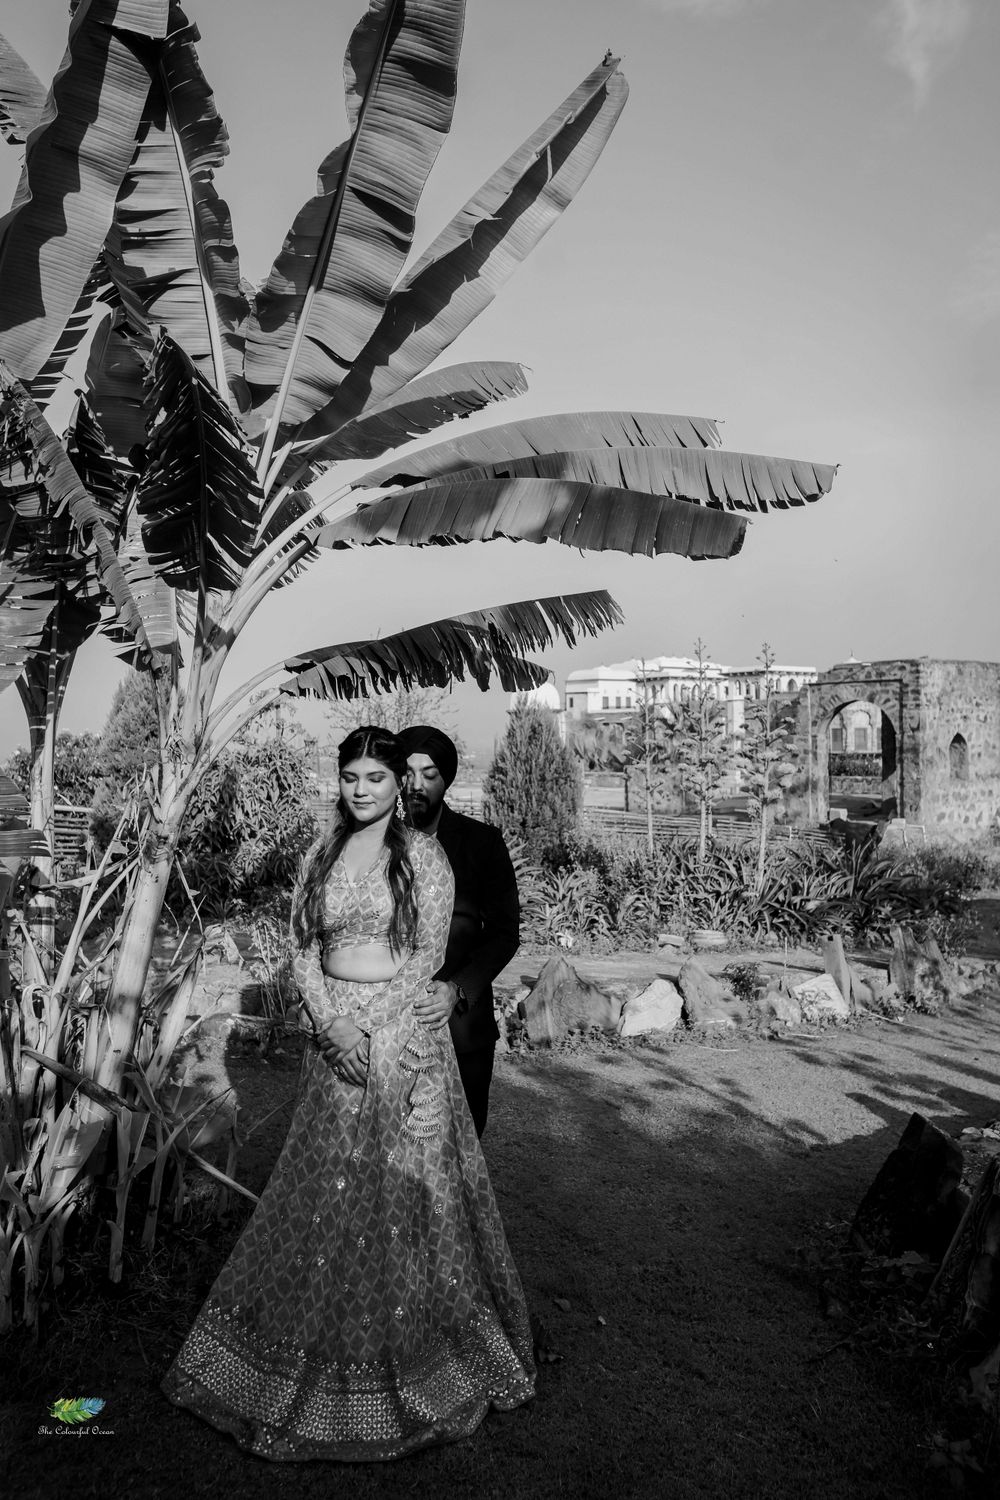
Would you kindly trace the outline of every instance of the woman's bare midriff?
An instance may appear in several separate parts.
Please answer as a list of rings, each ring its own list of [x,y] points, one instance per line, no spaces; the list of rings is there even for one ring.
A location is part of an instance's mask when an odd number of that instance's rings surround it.
[[[358,982],[374,982],[391,980],[402,966],[403,960],[385,945],[366,945],[346,948],[331,948],[324,951],[322,961],[323,970],[327,977]]]

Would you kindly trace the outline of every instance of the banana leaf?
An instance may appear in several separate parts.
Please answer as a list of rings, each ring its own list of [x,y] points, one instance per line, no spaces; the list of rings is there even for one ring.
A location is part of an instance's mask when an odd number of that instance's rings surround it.
[[[203,962],[203,948],[200,944],[179,975],[173,978],[171,986],[157,996],[157,1037],[154,1055],[144,1070],[145,1081],[152,1091],[159,1087],[170,1064],[176,1047],[184,1028]]]
[[[75,308],[110,228],[117,193],[130,161],[151,78],[152,50],[137,44],[137,37],[162,37],[166,31],[168,0],[82,0],[71,20],[67,50],[40,119],[27,140],[24,169],[11,211],[0,223],[0,355],[24,379],[34,378],[45,364]]]
[[[119,547],[119,556],[124,573],[142,616],[150,646],[155,651],[179,656],[179,647],[177,602],[182,596],[154,571],[143,540],[141,515],[133,508],[130,513],[124,537]],[[126,647],[122,655],[130,656],[130,641],[120,636],[112,619],[103,632],[115,643]]]
[[[86,399],[82,396],[78,399],[65,439],[67,453],[81,479],[93,498],[103,521],[113,541],[117,542],[123,528],[127,495],[125,470],[106,440],[98,420]]]
[[[120,317],[115,317],[99,330],[91,347],[85,378],[88,399],[107,441],[121,462],[127,462],[137,449],[144,449],[148,438],[143,392],[143,381],[147,358],[136,340],[126,332]]]
[[[580,634],[591,636],[622,621],[621,609],[604,590],[493,607],[429,623],[375,641],[342,643],[287,660],[284,667],[294,675],[280,684],[281,691],[289,695],[309,694],[325,698],[349,699],[425,686],[444,687],[454,680],[464,681],[467,673],[485,692],[494,671],[505,691],[527,690],[548,681],[548,669],[523,658],[526,651],[547,649],[560,639],[572,646]]]
[[[95,500],[85,487],[56,435],[35,402],[0,360],[0,410],[5,420],[8,443],[14,437],[37,475],[44,475],[44,488],[54,509],[66,508],[80,536],[93,551],[101,580],[117,609],[119,626],[135,643],[141,653],[149,649],[143,622],[117,557],[113,540]]]
[[[29,828],[0,828],[0,861],[15,863],[19,863],[23,860],[44,857],[51,853],[46,837],[41,830]]]
[[[0,34],[0,133],[10,145],[23,145],[31,131],[38,122],[47,99],[47,90],[30,67],[4,37]]]
[[[160,418],[152,429],[147,453],[148,463],[136,489],[135,504],[143,519],[142,538],[153,570],[173,587],[213,590],[234,587],[252,555],[261,496],[245,439],[227,403],[168,335],[162,334],[151,359],[148,406]]]
[[[431,364],[488,304],[557,219],[590,173],[617,122],[629,91],[615,59],[609,57],[598,66],[473,196],[415,264],[392,294],[383,316],[337,395],[294,434],[299,441],[335,432],[347,420],[384,401]]]
[[[85,599],[75,599],[56,581],[45,575],[43,563],[37,572],[30,557],[0,560],[0,692],[25,673],[35,658],[53,651],[62,656],[75,650],[99,626],[100,614],[98,607]],[[57,603],[59,607],[58,628],[54,629]]]
[[[426,180],[451,125],[465,9],[464,0],[373,0],[350,39],[344,69],[351,138],[328,155],[319,169],[318,192],[298,213],[266,283],[257,296],[247,340],[245,375],[254,389],[254,406],[272,408],[275,426],[297,426],[330,400],[379,321],[412,241],[416,208]]]
[[[214,177],[229,151],[228,135],[200,66],[195,46],[199,34],[175,0],[171,0],[169,35],[159,51],[160,69],[151,86],[139,130],[135,154],[122,183],[108,240],[108,265],[124,296],[140,303],[146,323],[164,328],[210,382],[223,394],[230,389],[239,410],[250,405],[243,374],[243,348],[249,305],[240,283],[240,268],[228,205],[215,192]]]
[[[6,823],[15,818],[25,818],[29,815],[30,807],[27,797],[8,775],[0,769],[0,822]]]
[[[593,448],[572,452],[552,452],[463,468],[456,472],[432,473],[423,480],[424,491],[443,483],[473,483],[499,479],[536,478],[546,480],[574,480],[591,485],[606,485],[641,494],[670,496],[699,505],[724,509],[766,513],[770,509],[785,509],[816,501],[832,488],[836,466],[720,450],[656,447],[636,448]],[[417,469],[424,454],[417,454]]]
[[[718,448],[719,432],[713,419],[641,412],[572,412],[524,419],[468,433],[424,449],[352,481],[353,488],[376,488],[417,483],[422,479],[452,473],[474,466],[578,449],[615,449],[641,447]]]
[[[524,394],[528,388],[523,366],[509,362],[463,363],[428,373],[405,386],[402,391],[348,423],[330,437],[317,439],[302,449],[294,450],[281,479],[301,469],[304,482],[312,481],[332,463],[350,459],[372,459],[455,418],[464,418],[492,403]]]
[[[86,546],[67,507],[53,499],[45,484],[0,484],[0,686],[29,673],[36,658],[69,656],[98,627],[100,588],[95,559]],[[69,434],[78,469],[97,459],[90,447],[94,439],[84,417],[74,420]],[[10,477],[18,444],[16,437],[12,447],[4,443],[4,473]],[[34,465],[34,455],[28,450],[28,464]]]
[[[743,547],[746,519],[677,499],[637,493],[621,488],[553,478],[482,479],[466,482],[461,477],[405,490],[359,507],[353,514],[319,529],[313,539],[316,545],[334,548],[385,543],[413,546],[439,545],[504,538],[539,543],[552,540],[584,550],[615,550],[651,556],[668,552],[699,559],[732,557]]]
[[[40,408],[44,411],[60,388],[70,362],[92,332],[96,334],[96,324],[101,316],[110,317],[108,304],[116,296],[103,254],[98,259],[85,283],[77,302],[49,355],[34,378],[27,382],[27,387]]]

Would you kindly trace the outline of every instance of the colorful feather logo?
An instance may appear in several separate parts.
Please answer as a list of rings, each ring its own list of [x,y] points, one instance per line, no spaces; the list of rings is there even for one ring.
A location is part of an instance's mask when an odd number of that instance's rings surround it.
[[[101,1412],[106,1402],[101,1398],[93,1397],[91,1398],[64,1398],[56,1400],[50,1409],[50,1415],[66,1424],[78,1424],[89,1420]]]

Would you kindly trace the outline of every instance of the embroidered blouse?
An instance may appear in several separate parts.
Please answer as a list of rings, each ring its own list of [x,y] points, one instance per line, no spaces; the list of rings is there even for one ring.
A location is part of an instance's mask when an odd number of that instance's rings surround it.
[[[324,909],[325,921],[321,936],[296,953],[292,964],[301,995],[315,1018],[331,1013],[321,959],[324,949],[350,948],[370,944],[389,946],[389,927],[393,906],[387,878],[387,856],[357,882],[350,882],[339,859],[327,880]],[[435,838],[411,830],[409,851],[414,873],[413,895],[418,917],[411,950],[394,977],[379,991],[379,1011],[396,1002],[400,1008],[417,997],[444,961],[454,896],[454,879],[448,859]]]

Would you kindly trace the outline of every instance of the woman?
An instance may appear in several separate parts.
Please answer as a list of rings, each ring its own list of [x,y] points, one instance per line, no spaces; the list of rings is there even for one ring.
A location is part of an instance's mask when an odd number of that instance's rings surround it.
[[[395,736],[373,726],[349,734],[339,749],[340,801],[333,829],[308,853],[293,902],[294,968],[313,1041],[304,1060],[298,1101],[282,1153],[257,1208],[163,1383],[168,1396],[232,1435],[249,1451],[271,1459],[383,1460],[473,1432],[491,1406],[510,1410],[533,1395],[534,1371],[528,1317],[461,1084],[447,1026],[433,1031],[415,1021],[411,1007],[443,960],[453,897],[451,868],[435,839],[403,827],[400,790],[407,766]]]

